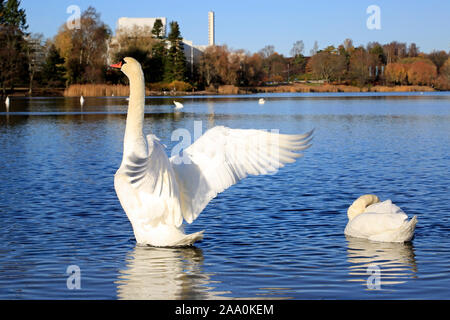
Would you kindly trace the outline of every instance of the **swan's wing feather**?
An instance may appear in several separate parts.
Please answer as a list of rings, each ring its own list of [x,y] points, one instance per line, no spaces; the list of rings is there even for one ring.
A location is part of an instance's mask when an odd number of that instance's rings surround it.
[[[124,159],[125,163],[115,177],[115,187],[122,205],[132,221],[139,220],[139,223],[155,225],[160,222],[171,225],[181,226],[182,222],[182,218],[178,188],[172,166],[166,154],[163,146],[154,135],[147,136],[148,152],[146,155],[139,155],[134,153]]]
[[[200,213],[216,195],[249,175],[258,175],[274,172],[285,164],[294,162],[301,154],[294,152],[303,151],[310,146],[312,131],[302,135],[286,135],[260,130],[250,130],[232,129],[222,126],[218,126],[209,130],[180,155],[176,155],[170,158],[179,186],[182,210],[185,220],[190,223],[197,218]]]
[[[408,218],[406,214],[402,213],[379,213],[368,212],[359,215],[353,219],[350,223],[351,228],[367,236],[375,235],[381,233],[392,230],[396,230],[400,228]]]

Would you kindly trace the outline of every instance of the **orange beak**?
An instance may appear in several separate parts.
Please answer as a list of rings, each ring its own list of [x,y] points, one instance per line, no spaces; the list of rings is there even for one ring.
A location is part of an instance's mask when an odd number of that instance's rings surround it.
[[[121,69],[122,65],[122,62],[118,62],[120,63],[110,65],[111,68]]]

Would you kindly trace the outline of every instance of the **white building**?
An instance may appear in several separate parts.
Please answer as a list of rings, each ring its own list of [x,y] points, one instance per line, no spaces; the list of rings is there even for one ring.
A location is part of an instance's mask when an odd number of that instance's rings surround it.
[[[214,46],[215,44],[215,14],[213,11],[209,11],[211,12],[208,12],[208,42],[209,46]]]
[[[113,37],[109,43],[108,50],[114,48],[117,50],[120,46],[117,35],[120,33],[132,33],[136,28],[151,31],[156,20],[160,19],[163,25],[163,31],[162,38],[167,36],[167,17],[143,18],[136,18],[122,17],[118,19],[116,27],[116,37]],[[214,23],[215,16],[213,10],[208,13],[208,45],[194,45],[193,42],[185,39],[182,40],[184,47],[184,52],[186,57],[186,61],[190,64],[192,69],[192,63],[197,63],[207,47],[215,45],[215,21]]]
[[[163,25],[163,32],[162,36],[165,37],[166,35],[167,21],[166,17],[146,18],[134,18],[122,17],[117,20],[116,34],[120,32],[125,32],[128,30],[132,30],[136,27],[144,29],[152,30],[155,22],[159,19]]]

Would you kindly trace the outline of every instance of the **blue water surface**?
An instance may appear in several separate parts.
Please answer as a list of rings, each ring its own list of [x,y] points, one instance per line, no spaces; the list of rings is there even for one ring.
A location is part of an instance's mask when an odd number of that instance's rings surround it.
[[[296,163],[287,165],[274,175],[247,178],[214,198],[194,223],[185,227],[188,233],[205,230],[205,239],[191,248],[157,248],[136,246],[131,226],[115,194],[112,178],[121,161],[127,102],[124,97],[87,98],[84,106],[80,107],[78,98],[13,98],[9,112],[0,104],[0,299],[204,299],[227,298],[284,299],[450,299],[450,207],[449,196],[450,174],[450,93],[336,94],[274,94],[239,96],[148,97],[146,101],[145,132],[156,134],[167,147],[168,155],[178,142],[171,137],[177,129],[189,130],[192,141],[202,131],[217,125],[239,128],[278,130],[283,133],[303,133],[315,128],[313,145]],[[391,199],[411,217],[416,214],[419,220],[412,244],[379,243],[345,237],[343,231],[347,222],[346,209],[357,197],[367,193],[377,194],[382,200]],[[66,269],[74,265],[80,269],[80,289],[68,289],[76,283]],[[185,104],[182,112],[173,112],[173,99]],[[256,102],[261,96],[267,100],[264,106]]]

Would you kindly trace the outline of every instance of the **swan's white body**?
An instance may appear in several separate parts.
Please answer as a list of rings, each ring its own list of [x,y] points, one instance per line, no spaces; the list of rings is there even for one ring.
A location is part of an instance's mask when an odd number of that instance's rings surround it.
[[[85,101],[84,97],[82,95],[80,98],[80,105],[83,106]]]
[[[6,109],[9,109],[10,104],[10,100],[9,95],[5,100]]]
[[[182,224],[184,220],[191,224],[206,206],[216,195],[250,174],[256,175],[272,172],[286,163],[292,162],[301,155],[293,152],[308,148],[312,132],[302,135],[285,135],[258,130],[239,130],[220,126],[210,129],[193,144],[184,150],[182,155],[178,155],[168,158],[163,146],[155,135],[149,135],[145,138],[143,133],[144,107],[144,78],[140,64],[134,58],[124,58],[125,63],[114,65],[125,73],[130,81],[130,97],[124,141],[124,149],[122,163],[115,175],[114,184],[119,200],[131,223],[138,243],[156,246],[183,246],[190,245],[203,238],[203,231],[188,235],[183,232]]]
[[[409,221],[407,215],[397,206],[390,200],[380,202],[378,198],[374,195],[363,195],[353,202],[353,204],[349,207],[348,212],[349,221],[344,231],[346,235],[354,237],[368,239],[373,241],[390,242],[405,242],[409,241],[413,238],[417,219],[416,215]]]
[[[176,109],[178,110],[183,108],[184,107],[182,103],[175,101],[172,102],[175,104],[175,109]]]
[[[258,101],[258,102],[260,105],[265,104],[265,99],[264,98],[260,98]]]

